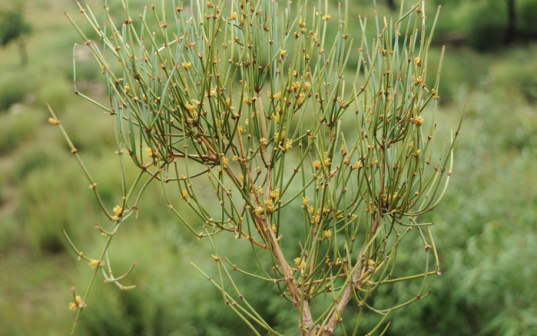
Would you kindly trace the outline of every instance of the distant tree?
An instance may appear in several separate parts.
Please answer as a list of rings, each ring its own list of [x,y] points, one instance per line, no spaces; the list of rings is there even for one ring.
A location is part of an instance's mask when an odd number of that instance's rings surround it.
[[[507,12],[508,18],[506,31],[505,38],[505,44],[509,45],[513,42],[516,36],[516,19],[515,0],[506,0],[507,4]]]
[[[31,26],[24,20],[23,11],[23,4],[20,3],[11,7],[5,7],[0,9],[0,46],[5,46],[14,41],[18,41],[21,63],[24,67],[27,63],[28,58],[24,39],[24,35],[29,33],[31,30]]]

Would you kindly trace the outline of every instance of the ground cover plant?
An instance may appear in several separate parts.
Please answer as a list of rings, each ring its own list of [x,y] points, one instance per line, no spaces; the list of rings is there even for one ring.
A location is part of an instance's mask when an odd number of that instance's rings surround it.
[[[274,284],[280,295],[296,308],[298,328],[303,335],[331,335],[340,328],[345,335],[344,312],[350,303],[360,308],[350,332],[357,335],[363,313],[377,314],[380,320],[369,332],[385,333],[390,324],[386,320],[390,313],[428,296],[426,277],[441,274],[439,259],[430,227],[434,222],[421,222],[419,217],[435,209],[444,196],[452,173],[454,144],[462,123],[443,141],[443,149],[437,151],[435,119],[442,61],[436,74],[428,74],[428,54],[439,10],[431,27],[427,25],[425,1],[417,4],[394,20],[374,15],[375,39],[367,40],[367,18],[358,17],[363,34],[355,40],[348,36],[348,3],[339,5],[337,15],[329,14],[327,2],[310,6],[307,2],[284,3],[262,0],[165,6],[148,8],[136,19],[125,1],[125,19],[117,26],[105,4],[103,21],[97,21],[89,6],[79,8],[94,29],[95,41],[69,17],[100,66],[108,88],[110,106],[104,106],[76,89],[76,64],[74,60],[75,93],[110,115],[115,124],[122,198],[111,212],[100,197],[99,187],[86,168],[59,117],[51,110],[50,123],[59,127],[80,164],[109,224],[96,227],[107,240],[101,254],[90,257],[78,249],[65,230],[64,235],[80,259],[85,259],[95,271],[83,296],[73,291],[72,309],[77,311],[74,332],[98,273],[121,289],[132,289],[124,282],[134,267],[121,277],[114,277],[107,252],[121,225],[138,212],[142,195],[151,182],[161,186],[167,208],[197,239],[210,241],[219,277],[212,278],[197,266],[192,265],[221,291],[223,301],[259,336],[260,329],[279,335],[248,302],[234,280],[233,272]],[[373,307],[370,302],[380,287],[417,279],[423,282],[419,291],[409,300],[391,307]],[[396,263],[399,249],[408,248],[402,239],[414,235],[420,238],[423,272],[402,277]],[[245,269],[228,259],[219,242],[235,239],[232,245],[256,261],[256,269]],[[328,20],[338,20],[337,36],[326,36]],[[139,169],[135,177],[128,176],[125,166],[130,161]],[[346,68],[350,57],[359,59],[351,77]],[[196,214],[198,221],[188,220],[184,213]],[[183,203],[179,208],[172,196],[178,194]],[[208,180],[213,198],[201,182]],[[285,238],[288,232],[299,239]]]

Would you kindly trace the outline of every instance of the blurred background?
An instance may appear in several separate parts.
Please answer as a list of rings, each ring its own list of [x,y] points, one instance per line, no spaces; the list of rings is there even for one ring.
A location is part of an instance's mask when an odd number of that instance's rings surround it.
[[[456,126],[464,101],[469,104],[456,149],[453,179],[444,201],[430,217],[435,223],[433,231],[441,260],[442,276],[430,279],[431,296],[391,315],[394,321],[386,335],[537,335],[537,0],[427,0],[427,14],[431,25],[437,5],[443,5],[430,58],[431,69],[437,69],[442,44],[447,47],[440,87],[439,135],[443,137]],[[101,250],[104,240],[93,228],[103,218],[86,181],[57,128],[50,126],[44,102],[50,103],[69,132],[99,187],[105,203],[112,209],[121,195],[113,125],[99,109],[72,93],[72,46],[83,42],[62,13],[68,11],[86,33],[90,31],[74,1],[59,0],[0,1],[0,335],[68,335],[76,313],[67,309],[72,297],[70,286],[85,290],[92,269],[77,260],[59,232],[64,227],[86,256]],[[160,191],[150,189],[141,203],[139,218],[124,225],[112,248],[112,262],[120,275],[135,261],[139,263],[127,283],[139,286],[135,291],[121,292],[115,286],[98,281],[87,303],[77,335],[247,335],[251,333],[222,301],[220,293],[187,263],[191,259],[210,274],[216,270],[207,243],[192,239],[166,208]],[[275,329],[288,335],[296,334],[296,312],[269,285],[237,277],[237,281],[250,301]],[[77,90],[104,102],[105,88],[99,68],[83,44],[77,50]],[[410,284],[383,287],[374,304],[392,304],[414,295]],[[378,15],[398,19],[400,0],[377,0]],[[372,0],[350,0],[349,18],[374,13]],[[110,9],[121,20],[121,1],[109,0]],[[146,0],[130,0],[133,13],[141,12]],[[412,268],[413,253],[400,256],[403,267]],[[360,40],[360,29],[351,23],[349,35]],[[363,333],[379,319],[366,316]],[[100,13],[101,1],[87,0],[94,11]],[[236,262],[249,263],[239,252],[231,252]],[[337,2],[331,0],[332,13],[337,17]]]

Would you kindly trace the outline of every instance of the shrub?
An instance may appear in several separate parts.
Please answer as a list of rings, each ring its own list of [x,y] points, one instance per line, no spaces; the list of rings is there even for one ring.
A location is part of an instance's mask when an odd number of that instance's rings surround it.
[[[302,1],[281,7],[272,1],[260,0],[228,5],[223,1],[192,8],[174,7],[173,21],[169,22],[165,7],[160,15],[154,7],[140,15],[141,27],[136,29],[128,6],[123,27],[116,27],[106,8],[106,27],[95,21],[89,7],[80,9],[104,41],[102,50],[75,25],[105,73],[110,96],[110,107],[88,99],[116,120],[117,152],[121,169],[121,197],[111,212],[93,179],[52,108],[50,122],[60,128],[81,166],[110,225],[97,225],[107,244],[100,253],[88,257],[68,240],[76,254],[94,268],[89,286],[82,297],[75,296],[71,306],[79,319],[94,280],[102,268],[105,280],[127,290],[125,276],[113,276],[108,253],[112,241],[122,224],[138,211],[140,196],[151,181],[161,187],[165,200],[163,205],[199,240],[209,241],[218,276],[211,277],[195,264],[191,264],[221,292],[223,302],[258,336],[259,330],[278,335],[268,319],[249,303],[231,271],[273,284],[295,310],[301,335],[331,335],[339,328],[358,331],[363,313],[378,314],[379,320],[364,325],[372,332],[389,328],[386,318],[390,313],[428,296],[426,278],[440,273],[440,265],[429,222],[421,222],[421,216],[433,210],[440,202],[449,183],[453,161],[453,147],[459,128],[446,143],[442,153],[432,144],[435,137],[434,108],[425,108],[438,102],[438,79],[427,87],[427,58],[434,27],[428,32],[424,5],[414,7],[398,20],[376,25],[378,38],[371,44],[365,37],[366,22],[358,20],[363,31],[359,49],[348,37],[346,6],[334,17],[340,29],[333,38],[326,35],[327,23],[331,18],[326,9],[311,14]],[[395,294],[390,306],[377,306],[377,298],[390,284],[419,278],[422,284],[406,287],[413,292]],[[405,263],[422,265],[421,273],[409,274],[396,265],[401,250],[417,251]],[[246,263],[237,265],[227,258],[234,249],[254,260],[253,272]],[[132,184],[128,183],[124,160],[128,157],[139,171]],[[345,79],[348,58],[359,58],[354,81]],[[341,317],[352,299],[358,307],[351,325]],[[200,219],[196,223],[177,207],[177,200]],[[171,41],[169,29],[176,30]]]
[[[58,110],[63,111],[66,107],[69,99],[72,95],[72,87],[60,79],[53,80],[55,81],[50,81],[50,85],[48,85],[42,88],[39,97],[39,99],[44,106],[44,103],[48,103],[57,108]]]
[[[8,109],[13,104],[21,102],[35,87],[35,74],[25,70],[22,71],[11,69],[9,70],[5,70],[0,77],[0,112]]]
[[[35,130],[37,129],[38,121],[38,116],[32,112],[24,111],[22,113],[14,115],[13,114],[5,115],[0,115],[0,153],[4,154],[12,151],[16,149],[20,143],[26,140],[35,134]]]

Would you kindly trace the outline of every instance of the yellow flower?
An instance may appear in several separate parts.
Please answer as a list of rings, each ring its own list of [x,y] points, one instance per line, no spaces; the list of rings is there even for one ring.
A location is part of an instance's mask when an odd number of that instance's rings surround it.
[[[294,142],[290,139],[287,139],[287,141],[285,147],[286,150],[290,149],[292,146],[292,142]]]
[[[98,260],[90,259],[89,266],[91,266],[91,268],[95,268],[95,267],[100,265],[100,262]]]
[[[189,70],[192,66],[192,63],[190,62],[186,63],[188,62],[182,62],[181,66],[182,64],[182,66],[185,70]]]
[[[321,167],[321,162],[319,160],[315,160],[317,161],[313,162],[313,165],[315,169],[319,170]]]
[[[75,311],[77,308],[78,307],[76,303],[70,302],[69,305],[69,310],[71,310]]]
[[[82,301],[80,296],[76,296],[75,300],[77,305],[79,305]]]
[[[300,93],[299,97],[297,101],[298,106],[301,106],[305,101],[305,95],[304,93]]]
[[[186,105],[185,106],[188,111],[191,112],[195,110],[195,106],[190,104],[191,103],[186,103]]]
[[[325,233],[325,238],[327,238],[327,239],[331,237],[332,233],[332,231],[328,230],[326,230]]]
[[[277,115],[274,117],[275,119],[276,124],[279,124],[280,118],[280,117],[281,116]]]
[[[272,227],[273,232],[276,233],[277,233],[277,228],[274,224]]]
[[[307,206],[309,202],[310,198],[309,200],[309,196],[308,198],[307,196],[303,198],[303,202],[304,206]]]
[[[298,267],[300,264],[301,258],[295,258],[294,261],[296,266]]]
[[[259,206],[259,207],[256,208],[255,213],[258,215],[262,215],[264,213],[264,209],[263,208]]]
[[[234,12],[231,17],[232,20],[235,20],[237,18],[237,14],[238,13]]]
[[[358,161],[354,164],[353,169],[359,169],[363,166],[362,165],[361,161]]]
[[[331,163],[331,159],[329,158],[327,158],[326,160],[325,158],[324,165],[328,167],[328,165],[329,167]]]
[[[273,96],[274,99],[279,100],[281,99],[281,91],[280,91],[274,95]]]
[[[188,195],[188,192],[185,188],[185,190],[183,190],[182,195],[185,199]]]
[[[314,209],[313,206],[309,206],[308,211],[310,214],[311,215],[315,214],[314,213]]]
[[[224,156],[222,159],[223,165],[227,165],[229,161],[229,159],[228,158]]]
[[[301,269],[305,269],[306,268],[306,264],[303,260],[300,265]]]
[[[416,64],[419,66],[421,66],[421,61],[420,57],[416,57],[415,60]]]
[[[418,116],[414,118],[414,121],[417,126],[421,126],[423,124],[424,120],[421,116]]]
[[[284,139],[286,134],[285,130],[284,132],[283,130],[280,135],[280,133],[275,133],[275,137],[274,135],[275,140],[282,139]]]
[[[234,155],[232,160],[234,161],[238,161],[238,156],[236,155]]]
[[[310,82],[306,82],[304,86],[304,90],[307,91],[311,88],[311,84]]]
[[[273,200],[265,200],[265,204],[266,212],[268,213],[272,213],[275,209],[274,205],[272,201]]]
[[[286,53],[286,50],[281,50],[280,53],[281,58],[285,57]]]
[[[122,211],[122,207],[121,207],[118,205],[116,205],[113,209],[114,213],[118,216],[120,215]]]
[[[124,88],[125,88],[126,92],[127,91],[131,88],[130,87],[127,83]]]
[[[239,176],[240,180],[244,182],[244,175],[241,173]]]
[[[270,196],[274,199],[278,198],[279,196],[279,189],[277,189],[272,191],[271,190]]]
[[[53,118],[49,118],[48,121],[50,123],[54,125],[56,125],[60,124],[60,121],[57,120]]]
[[[328,15],[323,16],[322,19],[323,20],[328,21],[331,17],[332,16],[328,14]]]

